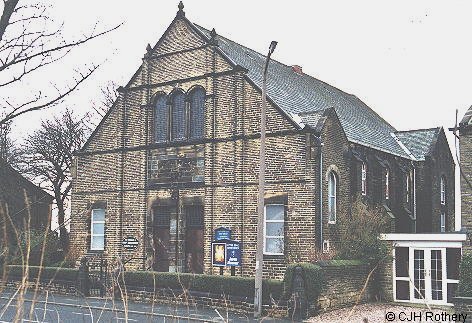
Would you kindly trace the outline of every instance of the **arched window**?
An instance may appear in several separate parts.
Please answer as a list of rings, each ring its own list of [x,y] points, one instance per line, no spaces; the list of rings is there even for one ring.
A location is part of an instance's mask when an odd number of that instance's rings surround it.
[[[443,205],[447,204],[446,203],[446,181],[444,176],[441,176],[440,181],[440,203]]]
[[[390,169],[386,168],[385,173],[385,200],[389,200],[390,194],[390,187],[389,174],[389,170]]]
[[[405,201],[406,199],[406,204],[409,205],[410,201],[410,176],[408,172],[405,177],[406,192]]]
[[[440,232],[446,232],[446,214],[444,210],[442,212],[441,210],[440,217]]]
[[[405,189],[406,187],[405,197],[406,207],[410,210],[412,210],[414,201],[413,202],[414,196],[413,188],[414,178],[413,170],[409,170],[405,177]]]
[[[336,221],[336,215],[337,209],[336,205],[337,195],[337,181],[336,174],[332,171],[331,171],[328,176],[328,222],[331,223],[335,223]]]
[[[204,127],[205,95],[205,91],[201,88],[197,88],[191,92],[189,99],[190,103],[189,124],[189,139],[193,139],[202,138],[204,135]]]
[[[176,91],[171,98],[171,114],[172,118],[171,127],[171,140],[184,140],[185,138],[186,121],[185,114],[186,116],[185,109],[185,95],[180,91]]]
[[[167,99],[165,95],[160,95],[156,98],[154,118],[155,134],[155,142],[165,142],[168,137],[168,120],[169,116],[168,114]]]
[[[361,189],[362,195],[366,195],[367,193],[367,167],[365,162],[362,162],[361,171]]]

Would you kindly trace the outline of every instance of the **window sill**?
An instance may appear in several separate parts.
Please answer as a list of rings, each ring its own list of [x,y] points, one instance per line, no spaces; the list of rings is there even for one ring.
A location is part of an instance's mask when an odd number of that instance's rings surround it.
[[[87,254],[101,254],[105,253],[105,252],[104,248],[103,250],[100,250],[88,249]]]
[[[165,188],[170,187],[175,188],[179,188],[186,187],[184,188],[193,187],[200,187],[205,186],[205,182],[203,181],[192,181],[172,182],[167,182],[161,181],[149,180],[147,187],[148,188]]]
[[[279,259],[284,258],[285,255],[282,253],[283,254],[277,253],[264,253],[263,256],[263,258],[267,260],[274,259]]]
[[[336,224],[336,221],[328,221],[328,225],[329,224],[333,225]]]

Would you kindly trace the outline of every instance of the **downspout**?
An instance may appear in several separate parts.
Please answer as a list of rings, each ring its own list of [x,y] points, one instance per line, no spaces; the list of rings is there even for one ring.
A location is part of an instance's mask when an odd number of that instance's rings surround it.
[[[414,233],[416,233],[416,226],[417,222],[416,211],[416,170],[414,165],[412,162],[413,170],[413,208],[414,226]]]
[[[144,220],[143,245],[143,255],[142,268],[146,271],[147,251],[149,239],[148,226],[149,216],[148,214],[150,210],[149,205],[148,198],[149,184],[148,180],[149,172],[149,159],[150,151],[148,147],[150,139],[149,137],[151,136],[149,126],[150,119],[149,116],[150,113],[154,113],[152,108],[148,107],[151,105],[151,90],[149,86],[150,82],[150,57],[152,53],[150,49],[150,45],[148,43],[147,51],[143,60],[144,60],[147,71],[146,79],[146,83],[148,86],[146,93],[145,106],[146,104],[145,113],[145,144],[146,146],[144,166],[145,167],[144,176],[144,183],[145,187],[144,196],[144,203],[145,207]],[[154,239],[153,235],[151,233],[152,239]]]
[[[120,179],[120,200],[119,223],[119,255],[122,260],[123,258],[123,247],[121,243],[123,239],[123,229],[124,207],[124,163],[126,142],[126,138],[127,130],[126,126],[127,106],[127,100],[128,94],[124,87],[120,86],[117,90],[123,97],[122,113],[121,136],[121,149],[120,172],[121,170]]]
[[[322,249],[323,245],[323,154],[322,149],[324,145],[322,141],[321,140],[321,136],[315,136],[318,142],[319,154],[319,248]]]

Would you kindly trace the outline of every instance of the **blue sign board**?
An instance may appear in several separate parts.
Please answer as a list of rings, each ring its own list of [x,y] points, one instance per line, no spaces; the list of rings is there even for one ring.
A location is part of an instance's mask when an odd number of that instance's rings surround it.
[[[218,266],[222,267],[227,266],[241,266],[241,245],[239,241],[225,239],[223,240],[212,241],[212,266]]]
[[[223,227],[220,227],[214,230],[215,240],[230,240],[231,238],[231,230],[227,228]]]
[[[240,242],[236,241],[228,241],[226,244],[226,265],[229,266],[241,266],[241,253]]]

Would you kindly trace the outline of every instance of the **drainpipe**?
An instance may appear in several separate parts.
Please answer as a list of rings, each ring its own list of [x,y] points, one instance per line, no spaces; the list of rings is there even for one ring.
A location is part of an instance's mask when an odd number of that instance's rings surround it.
[[[416,226],[417,222],[416,211],[416,170],[414,165],[412,165],[413,167],[413,216],[415,220],[414,221],[414,233],[416,233]]]
[[[319,156],[319,248],[322,249],[323,245],[323,155],[322,148],[324,144],[321,139],[321,136],[315,136],[318,142]]]

